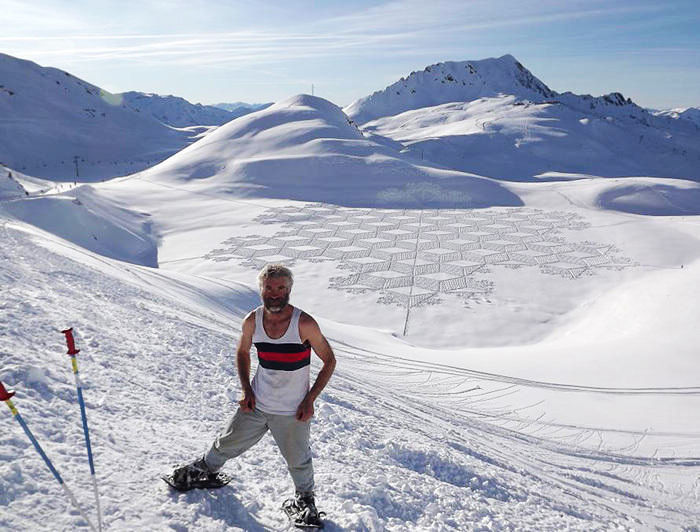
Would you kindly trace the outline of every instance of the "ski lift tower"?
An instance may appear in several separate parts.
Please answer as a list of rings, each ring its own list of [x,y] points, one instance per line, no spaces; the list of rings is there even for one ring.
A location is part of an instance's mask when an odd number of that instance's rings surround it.
[[[79,177],[79,170],[78,163],[79,157],[80,156],[76,155],[73,157],[73,161],[75,165],[76,178],[76,182]]]

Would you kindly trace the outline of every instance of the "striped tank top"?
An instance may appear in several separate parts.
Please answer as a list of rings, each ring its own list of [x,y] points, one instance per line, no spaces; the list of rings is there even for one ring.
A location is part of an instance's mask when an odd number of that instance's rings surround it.
[[[294,306],[288,329],[283,336],[277,339],[269,338],[263,326],[263,315],[264,309],[261,305],[255,311],[255,329],[253,335],[253,343],[256,347],[259,364],[251,385],[256,399],[256,407],[269,414],[294,415],[309,389],[311,348],[308,342],[302,342],[299,332],[299,318],[302,311]]]

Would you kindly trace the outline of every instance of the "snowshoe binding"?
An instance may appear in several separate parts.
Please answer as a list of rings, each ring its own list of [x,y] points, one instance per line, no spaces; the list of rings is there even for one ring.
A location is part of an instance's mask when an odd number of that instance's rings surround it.
[[[291,524],[300,529],[322,529],[324,526],[323,518],[326,513],[317,511],[313,493],[309,494],[302,494],[297,492],[295,497],[287,500],[283,503],[282,508],[289,519]]]
[[[178,491],[183,492],[195,489],[211,489],[220,488],[231,482],[232,477],[224,473],[215,473],[210,471],[203,458],[192,463],[176,468],[173,473],[162,477],[162,479],[174,489]]]

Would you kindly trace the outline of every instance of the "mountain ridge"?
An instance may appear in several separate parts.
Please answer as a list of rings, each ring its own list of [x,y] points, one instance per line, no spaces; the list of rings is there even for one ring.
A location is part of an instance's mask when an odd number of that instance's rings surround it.
[[[175,153],[194,139],[198,132],[174,128],[164,124],[147,114],[138,112],[127,105],[119,95],[112,94],[63,70],[41,66],[33,62],[0,53],[0,117],[0,162],[17,170],[39,177],[85,181],[92,181],[131,173],[142,169]]]
[[[401,79],[385,89],[355,101],[343,110],[367,133],[380,135],[404,145],[406,152],[418,158],[461,171],[507,180],[540,180],[542,175],[565,174],[585,174],[610,177],[630,176],[675,177],[700,181],[700,128],[691,120],[677,119],[680,115],[653,114],[616,91],[597,97],[569,92],[557,93],[537,78],[510,54],[496,59],[439,63]]]
[[[217,107],[198,103],[194,104],[181,97],[170,95],[164,95],[134,91],[130,91],[118,94],[127,104],[139,112],[149,113],[163,123],[176,127],[184,127],[205,125],[210,126],[223,124],[237,117],[233,113]]]
[[[412,109],[454,101],[466,101],[485,96],[495,96],[501,92],[519,88],[517,95],[523,98],[546,99],[558,96],[511,55],[507,54],[498,58],[491,58],[480,60],[454,61],[441,62],[427,66],[421,71],[415,71],[384,89],[357,100],[346,107],[345,112],[358,123],[365,123],[371,119],[386,116],[385,109],[390,110],[392,114]],[[422,89],[426,86],[430,87],[426,92]]]

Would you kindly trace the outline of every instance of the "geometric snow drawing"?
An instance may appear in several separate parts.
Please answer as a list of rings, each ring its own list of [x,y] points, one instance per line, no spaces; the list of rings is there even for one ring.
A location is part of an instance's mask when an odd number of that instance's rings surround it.
[[[538,267],[542,273],[561,275],[572,280],[591,273],[598,268],[620,268],[631,265],[629,260],[618,256],[615,246],[590,242],[568,242],[559,236],[562,229],[579,230],[588,226],[577,214],[564,212],[550,212],[527,208],[504,208],[480,210],[443,209],[407,210],[348,208],[316,203],[298,207],[286,207],[270,210],[255,220],[263,224],[279,224],[283,230],[270,237],[255,235],[230,238],[204,257],[216,261],[239,260],[257,269],[272,262],[290,264],[300,260],[317,261],[337,261],[339,269],[346,271],[347,275],[331,279],[331,287],[353,291],[379,290],[383,303],[398,303],[410,307],[437,301],[438,294],[454,294],[467,299],[487,294],[494,288],[488,280],[476,280],[475,275],[499,266],[511,268]]]

